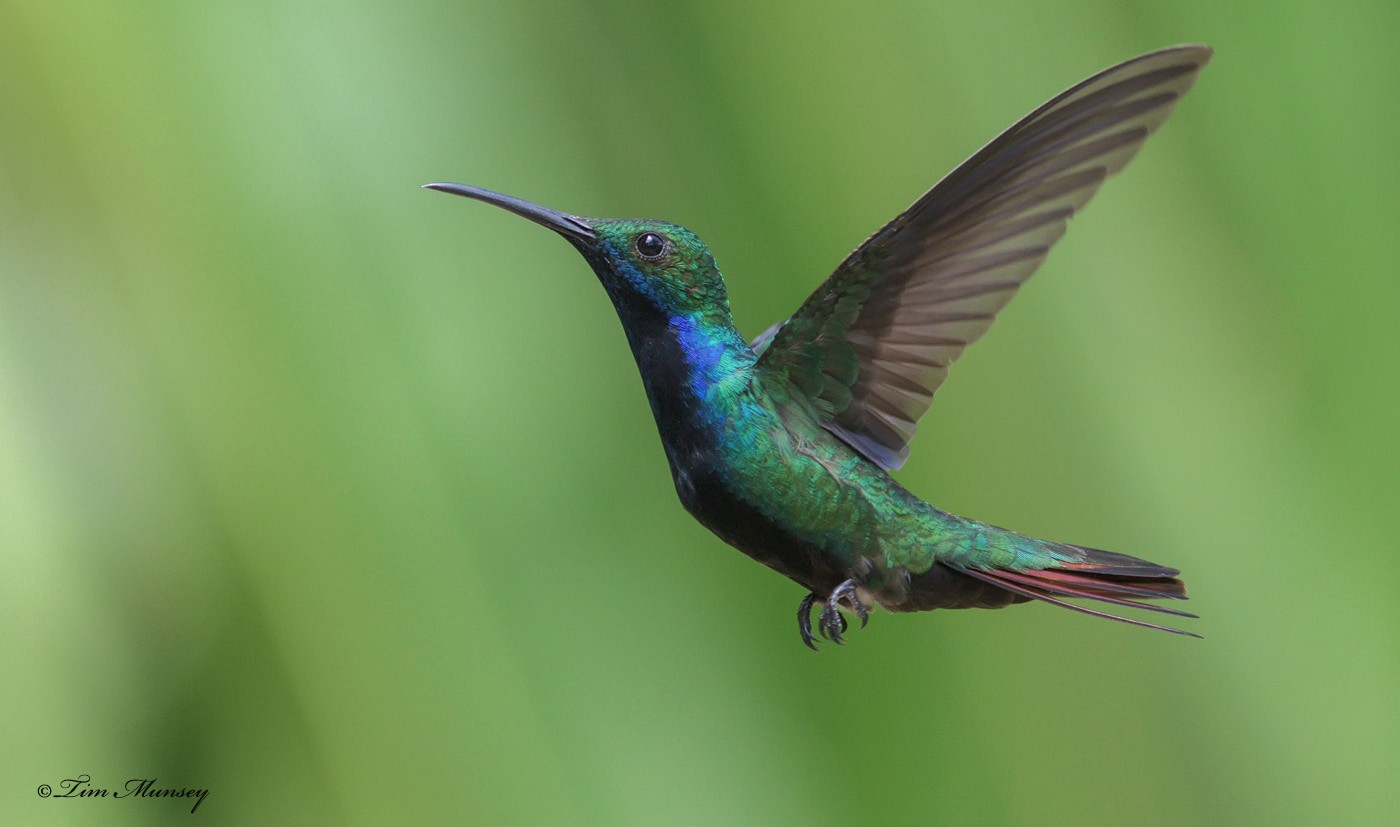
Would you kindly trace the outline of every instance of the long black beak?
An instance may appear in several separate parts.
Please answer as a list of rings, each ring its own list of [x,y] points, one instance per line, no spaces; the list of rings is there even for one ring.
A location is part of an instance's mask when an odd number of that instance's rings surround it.
[[[520,199],[485,189],[454,183],[428,183],[423,187],[474,199],[495,205],[556,231],[568,238],[581,241],[593,241],[596,236],[591,226],[582,218],[554,210]]]

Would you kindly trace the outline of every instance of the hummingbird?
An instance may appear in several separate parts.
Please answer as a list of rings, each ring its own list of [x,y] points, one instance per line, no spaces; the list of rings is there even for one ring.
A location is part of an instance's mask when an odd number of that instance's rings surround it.
[[[1122,169],[1173,110],[1213,53],[1204,45],[1180,45],[1144,54],[1097,73],[1054,97],[992,140],[854,250],[792,316],[748,341],[737,332],[717,260],[702,240],[682,226],[662,220],[584,218],[475,186],[434,182],[424,187],[493,204],[553,230],[574,246],[591,266],[615,308],[640,373],[680,501],[690,514],[722,540],[806,589],[797,612],[799,638],[814,651],[813,609],[819,636],[842,645],[851,613],[864,627],[875,605],[893,612],[1002,607],[1034,600],[1151,629],[1198,637],[1190,632],[1112,613],[1103,604],[1194,618],[1191,613],[1142,601],[1187,598],[1178,570],[1120,553],[1034,537],[940,510],[907,490],[889,475],[905,463],[916,427],[955,361],[990,325],[1107,177]],[[1096,609],[1069,600],[1094,600]]]

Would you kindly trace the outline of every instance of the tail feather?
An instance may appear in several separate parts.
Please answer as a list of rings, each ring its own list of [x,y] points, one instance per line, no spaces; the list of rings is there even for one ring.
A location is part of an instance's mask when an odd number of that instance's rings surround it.
[[[1057,583],[1052,580],[1040,576],[1043,572],[1025,572],[995,571],[992,575],[1024,586],[1028,588],[1066,597],[1085,598],[1115,605],[1148,610],[1181,617],[1196,619],[1197,615],[1185,611],[1140,602],[1112,596],[1096,589],[1074,587]]]
[[[1114,620],[1129,624],[1197,638],[1202,636],[1187,631],[1120,616],[1067,602],[1038,589],[1019,585],[1004,577],[1008,572],[1000,571],[992,572],[966,568],[961,568],[960,572],[966,575],[989,583],[1016,594],[1050,603],[1064,608],[1098,617]],[[1145,608],[1160,608],[1146,605]]]
[[[964,564],[953,567],[960,573],[1023,597],[1042,601],[1083,613],[1131,624],[1198,638],[1194,633],[1133,619],[1070,603],[1061,598],[1088,599],[1112,605],[1157,612],[1187,618],[1197,618],[1194,614],[1168,607],[1140,602],[1141,600],[1186,599],[1185,585],[1177,577],[1177,570],[1114,552],[1037,540],[1017,535],[1018,540],[1030,540],[1050,553],[1046,556],[1055,562],[1043,568],[984,568]]]
[[[1179,570],[1159,565],[1124,554],[1095,548],[1043,541],[1038,541],[1052,546],[1059,550],[1068,551],[1074,559],[1061,563],[1056,567],[1064,570],[1088,572],[1097,575],[1107,575],[1137,578],[1174,578],[1180,574]]]
[[[1184,584],[1179,580],[1173,578],[1129,579],[1114,575],[1090,576],[1059,570],[1042,570],[1034,573],[1037,578],[1060,583],[1085,592],[1096,593],[1102,592],[1139,597],[1146,599],[1187,599]]]

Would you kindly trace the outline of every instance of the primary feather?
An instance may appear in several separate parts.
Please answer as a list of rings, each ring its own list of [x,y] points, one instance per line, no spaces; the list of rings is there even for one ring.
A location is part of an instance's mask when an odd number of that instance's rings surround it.
[[[956,358],[989,328],[997,313],[1036,270],[1073,215],[1087,203],[1104,179],[1126,165],[1193,83],[1212,52],[1205,46],[1180,46],[1148,54],[1106,70],[1056,96],[990,142],[852,252],[790,319],[754,340],[760,371],[783,377],[806,396],[828,429],[887,471],[904,465],[917,424]]]

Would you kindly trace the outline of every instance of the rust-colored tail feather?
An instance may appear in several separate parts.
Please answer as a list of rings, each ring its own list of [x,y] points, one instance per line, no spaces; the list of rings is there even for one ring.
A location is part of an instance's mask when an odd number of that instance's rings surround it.
[[[1018,571],[957,567],[959,572],[1012,593],[1095,616],[1197,638],[1202,636],[1187,631],[1128,618],[1070,603],[1060,598],[1078,598],[1194,619],[1197,615],[1176,609],[1141,602],[1129,598],[1152,600],[1165,599],[1186,599],[1185,585],[1176,577],[1179,571],[1117,553],[1074,546],[1070,548],[1082,553],[1082,559],[1053,569],[1029,569]]]

